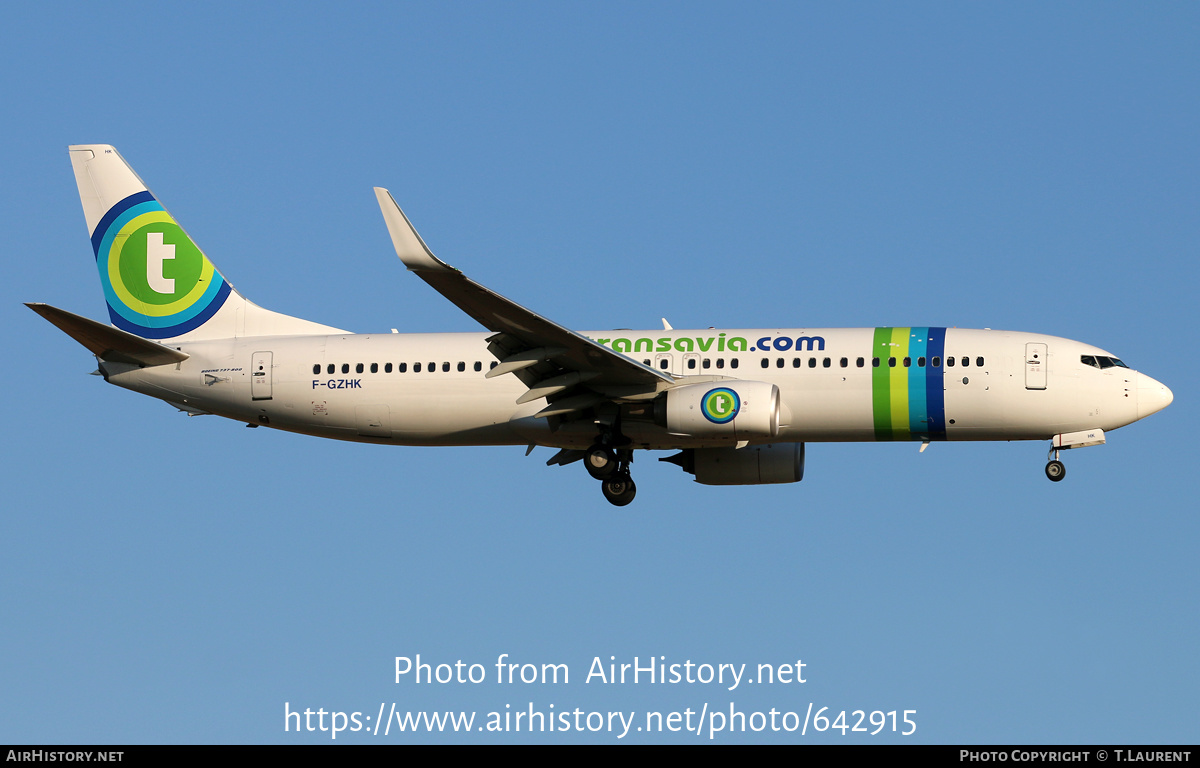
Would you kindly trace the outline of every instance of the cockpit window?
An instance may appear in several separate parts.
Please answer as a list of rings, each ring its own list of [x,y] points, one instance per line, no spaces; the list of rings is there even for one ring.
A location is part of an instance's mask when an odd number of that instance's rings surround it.
[[[1114,367],[1119,367],[1128,369],[1127,365],[1119,359],[1111,357],[1083,355],[1080,360],[1083,364],[1102,369],[1106,369]]]

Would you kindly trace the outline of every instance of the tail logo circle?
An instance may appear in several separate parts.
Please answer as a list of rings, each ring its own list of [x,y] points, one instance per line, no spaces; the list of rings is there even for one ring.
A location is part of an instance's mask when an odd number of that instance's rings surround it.
[[[177,223],[148,192],[141,192],[121,201],[104,216],[92,238],[102,283],[114,325],[147,338],[168,338],[181,335],[202,325],[221,307],[231,290],[222,276]]]

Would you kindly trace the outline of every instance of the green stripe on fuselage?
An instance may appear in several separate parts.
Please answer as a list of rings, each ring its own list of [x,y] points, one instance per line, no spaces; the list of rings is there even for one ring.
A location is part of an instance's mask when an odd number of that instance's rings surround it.
[[[889,378],[887,360],[891,353],[892,328],[875,328],[872,346],[872,357],[879,360],[879,365],[872,368],[872,404],[875,435],[876,440],[893,440]]]

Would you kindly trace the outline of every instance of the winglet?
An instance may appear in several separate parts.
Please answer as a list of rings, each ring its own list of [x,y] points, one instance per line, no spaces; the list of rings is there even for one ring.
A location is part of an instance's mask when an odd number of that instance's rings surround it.
[[[449,270],[458,271],[435,257],[405,215],[387,189],[375,187],[374,190],[397,255],[410,271],[432,270],[441,271]]]

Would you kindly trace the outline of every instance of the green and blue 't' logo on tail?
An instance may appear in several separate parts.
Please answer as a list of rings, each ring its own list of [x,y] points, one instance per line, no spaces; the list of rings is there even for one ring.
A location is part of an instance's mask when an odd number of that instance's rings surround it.
[[[183,335],[201,326],[222,307],[232,288],[164,208],[147,190],[129,196],[112,207],[102,218],[92,235],[92,242],[111,320],[115,326],[145,338],[164,339]]]

